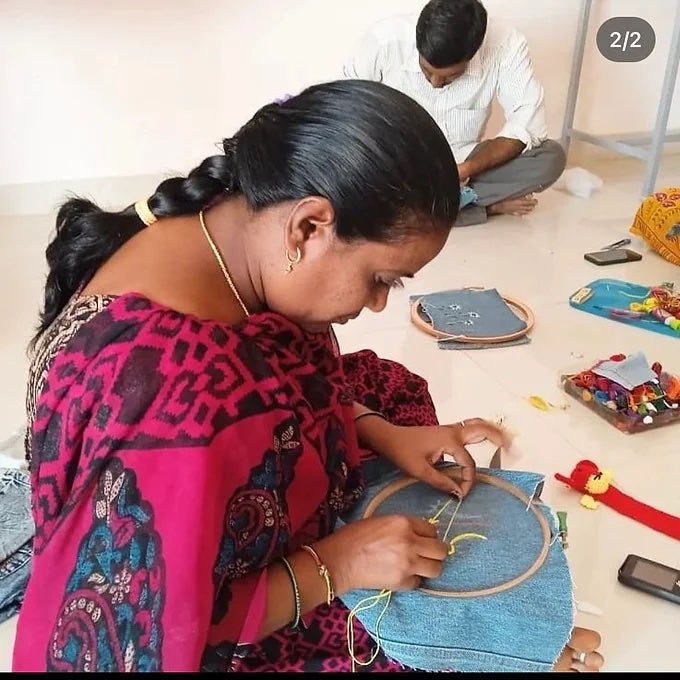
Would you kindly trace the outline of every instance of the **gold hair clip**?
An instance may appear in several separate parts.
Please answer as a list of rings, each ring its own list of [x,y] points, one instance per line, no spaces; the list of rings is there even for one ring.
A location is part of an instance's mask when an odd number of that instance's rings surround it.
[[[135,203],[134,206],[135,211],[141,220],[146,226],[150,226],[157,221],[157,218],[150,209],[148,203],[148,199],[143,199],[145,200],[140,200]]]

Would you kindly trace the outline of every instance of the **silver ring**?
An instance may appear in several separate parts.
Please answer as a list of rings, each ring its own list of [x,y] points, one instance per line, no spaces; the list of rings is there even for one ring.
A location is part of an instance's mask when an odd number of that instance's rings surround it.
[[[583,651],[581,652],[580,652],[576,658],[576,662],[577,661],[582,664],[585,664],[587,657],[587,653]]]

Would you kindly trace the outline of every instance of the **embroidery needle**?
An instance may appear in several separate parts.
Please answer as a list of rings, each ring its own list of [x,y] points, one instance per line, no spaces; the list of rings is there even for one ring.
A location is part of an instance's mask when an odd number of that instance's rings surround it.
[[[452,514],[446,529],[444,536],[442,540],[446,542],[454,520],[463,502],[462,496],[458,501],[458,502]]]

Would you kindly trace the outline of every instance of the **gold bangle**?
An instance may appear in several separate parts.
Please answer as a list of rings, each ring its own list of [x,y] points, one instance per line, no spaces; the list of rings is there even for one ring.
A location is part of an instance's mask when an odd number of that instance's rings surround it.
[[[314,560],[320,577],[324,579],[327,591],[327,605],[330,605],[335,596],[329,571],[325,565],[321,560],[317,552],[309,545],[302,545],[301,549],[306,551]]]
[[[354,422],[356,423],[362,418],[370,416],[375,416],[387,421],[386,416],[379,412],[370,410],[361,413],[354,417]]]
[[[279,558],[286,568],[292,584],[294,595],[295,609],[295,613],[292,625],[293,629],[297,627],[300,621],[301,615],[301,601],[299,588],[294,571],[290,563],[285,557]]]

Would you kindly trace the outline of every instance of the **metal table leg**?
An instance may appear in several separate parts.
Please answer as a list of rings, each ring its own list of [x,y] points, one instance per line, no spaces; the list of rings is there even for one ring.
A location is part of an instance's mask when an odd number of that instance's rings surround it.
[[[643,187],[643,195],[647,196],[653,192],[659,169],[667,128],[667,124],[673,98],[680,59],[680,1],[676,13],[675,21],[666,68],[655,125],[652,136],[650,149],[646,164],[646,169]]]
[[[583,62],[588,26],[592,3],[592,0],[582,0],[577,30],[575,47],[572,62],[570,81],[567,97],[561,142],[565,152],[567,154],[571,140],[571,132],[573,125]]]
[[[623,155],[640,159],[645,162],[645,173],[642,188],[642,197],[646,196],[653,192],[659,169],[665,141],[680,140],[680,135],[669,133],[667,129],[668,120],[676,84],[680,61],[680,0],[678,0],[677,10],[654,127],[652,134],[628,140],[605,135],[596,135],[577,130],[573,126],[583,63],[588,27],[593,0],[582,0],[579,17],[568,92],[561,141],[564,149],[567,153],[571,142],[575,139],[615,151]],[[641,150],[640,146],[647,146]]]

